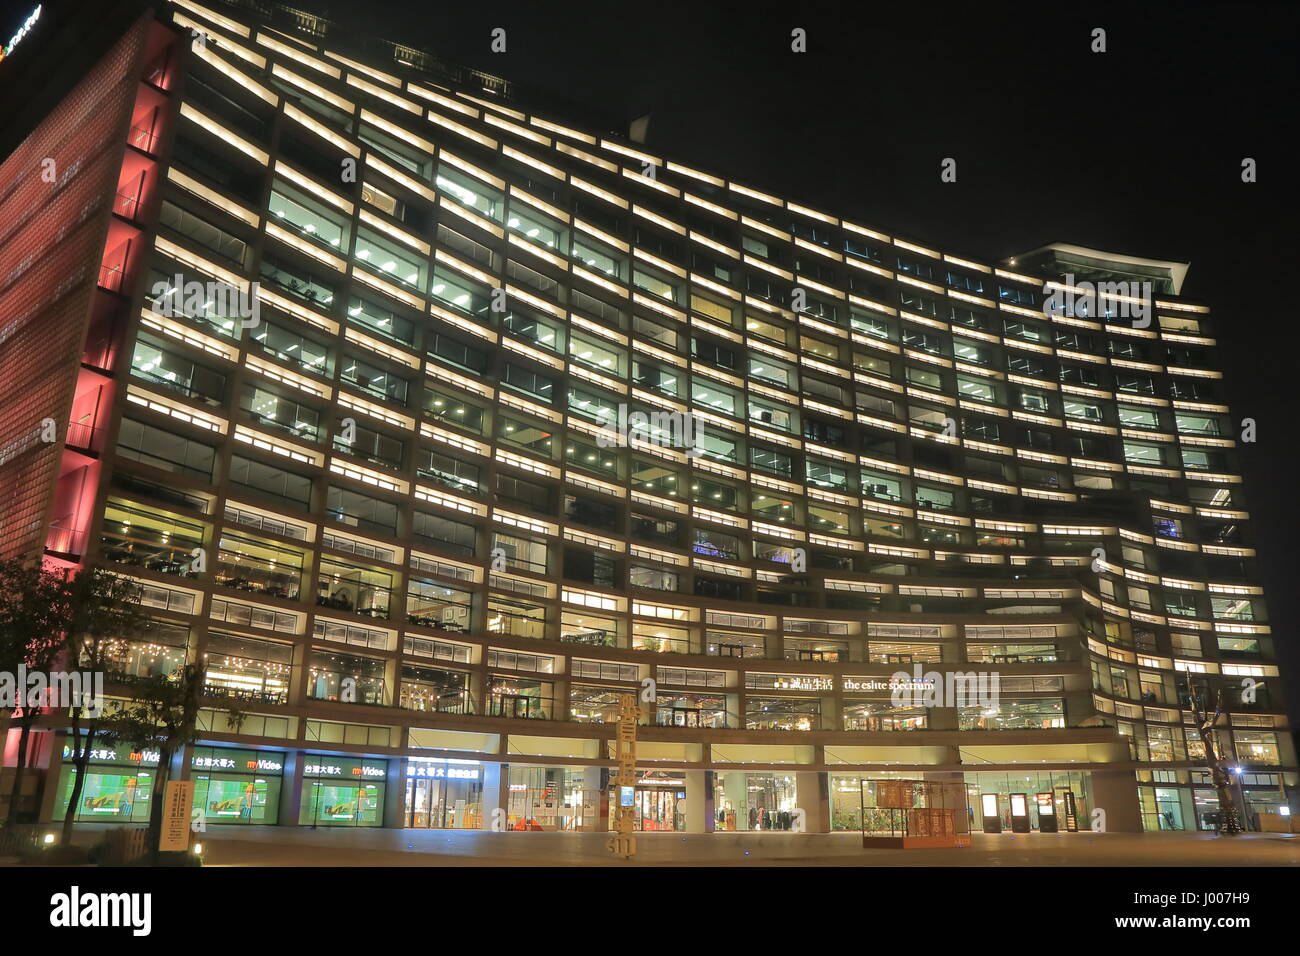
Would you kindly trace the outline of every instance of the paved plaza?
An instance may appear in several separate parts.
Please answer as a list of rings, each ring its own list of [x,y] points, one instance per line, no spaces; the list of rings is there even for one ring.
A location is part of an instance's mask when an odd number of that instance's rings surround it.
[[[213,827],[200,837],[207,866],[761,866],[1168,866],[1173,867],[1300,866],[1300,835],[1255,833],[1224,839],[1208,833],[1077,834],[973,834],[970,848],[913,850],[863,849],[859,834],[727,833],[701,834],[659,833],[638,834],[638,854],[631,863],[611,857],[605,846],[609,834],[365,829],[308,829],[249,826]],[[78,844],[95,842],[102,827],[79,827]]]

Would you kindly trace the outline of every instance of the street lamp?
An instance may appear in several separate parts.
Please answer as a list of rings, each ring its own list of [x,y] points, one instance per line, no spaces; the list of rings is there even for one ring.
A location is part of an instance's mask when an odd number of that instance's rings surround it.
[[[1245,795],[1242,777],[1245,772],[1245,768],[1239,765],[1232,768],[1232,772],[1236,780],[1241,803],[1243,820],[1242,824],[1248,831],[1250,828],[1249,813]]]

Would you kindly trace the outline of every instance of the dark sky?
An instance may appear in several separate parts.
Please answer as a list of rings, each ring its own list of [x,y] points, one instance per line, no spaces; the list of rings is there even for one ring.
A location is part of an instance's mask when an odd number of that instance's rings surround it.
[[[1300,651],[1292,643],[1300,607],[1295,581],[1297,481],[1283,469],[1297,460],[1296,307],[1284,288],[1296,276],[1296,160],[1300,8],[1293,4],[1206,3],[1088,5],[983,3],[953,5],[804,2],[731,4],[656,2],[431,4],[424,0],[369,0],[364,4],[328,4],[330,16],[624,119],[651,112],[648,149],[950,252],[988,260],[1058,241],[1192,264],[1183,293],[1209,304],[1220,323],[1221,360],[1234,417],[1256,419],[1259,441],[1242,446],[1243,467],[1278,650],[1289,663],[1293,724],[1300,704]],[[938,170],[945,156],[957,159],[957,183],[941,183]],[[506,29],[507,52],[494,55],[488,44],[493,27]],[[790,30],[807,30],[808,53],[790,52]],[[1258,161],[1258,183],[1240,182],[1244,157]],[[1090,52],[1093,28],[1106,29],[1107,53]]]

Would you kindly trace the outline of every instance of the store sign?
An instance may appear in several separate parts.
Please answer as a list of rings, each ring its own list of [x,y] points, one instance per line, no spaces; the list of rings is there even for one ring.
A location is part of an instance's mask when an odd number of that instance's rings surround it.
[[[782,675],[774,678],[772,685],[774,689],[804,691],[815,691],[830,690],[832,686],[831,679],[826,677],[787,675]]]
[[[192,760],[192,765],[195,769],[239,771],[243,770],[270,773],[278,773],[282,771],[282,763],[277,760],[259,757],[246,757],[240,753],[234,756],[216,755],[195,755]]]
[[[386,776],[386,772],[383,768],[365,765],[355,765],[348,767],[341,764],[325,762],[327,763],[305,764],[303,773],[308,776],[345,776],[382,778]]]
[[[936,686],[934,679],[927,676],[919,679],[910,676],[901,678],[896,676],[886,678],[878,677],[846,677],[842,678],[843,690],[847,692],[886,692],[890,693],[903,688],[922,690],[933,690]]]
[[[121,757],[115,748],[97,748],[90,751],[89,758],[92,762],[111,763],[129,763],[149,765],[156,765],[161,757],[158,751],[132,751]],[[65,746],[63,750],[63,760],[70,760],[74,757],[72,748]]]
[[[9,56],[17,45],[33,28],[40,16],[43,6],[38,5],[4,47],[0,49],[0,62]]]
[[[454,779],[478,780],[481,772],[479,766],[452,765],[448,762],[411,758],[408,763],[407,774],[408,778]]]
[[[634,794],[637,781],[636,758],[637,729],[640,716],[640,706],[633,694],[622,694],[619,699],[619,707],[615,738],[615,756],[617,763],[617,772],[611,782],[616,789],[618,802],[613,821],[614,836],[607,842],[607,848],[615,855],[629,858],[636,853]]]

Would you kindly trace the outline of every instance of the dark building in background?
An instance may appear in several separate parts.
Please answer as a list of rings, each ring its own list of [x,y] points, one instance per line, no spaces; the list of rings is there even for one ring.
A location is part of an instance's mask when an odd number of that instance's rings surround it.
[[[952,254],[865,226],[679,162],[535,103],[504,80],[444,63],[418,48],[341,33],[327,20],[273,3],[172,3],[132,20],[0,166],[0,557],[41,552],[51,564],[104,566],[140,581],[162,627],[146,639],[120,641],[113,694],[129,697],[131,678],[207,661],[202,743],[185,756],[208,822],[491,828],[496,810],[509,828],[606,829],[613,714],[619,695],[656,688],[641,730],[640,820],[645,830],[774,829],[802,808],[808,829],[857,828],[877,781],[963,781],[976,827],[1090,827],[1099,808],[1111,830],[1212,828],[1217,804],[1186,709],[1187,680],[1228,693],[1223,738],[1241,765],[1239,796],[1266,820],[1286,812],[1296,769],[1237,467],[1234,430],[1218,389],[1209,308],[1178,296],[1187,267],[1057,243],[1002,263]],[[76,813],[83,819],[146,819],[151,755],[104,746]],[[696,422],[695,455],[670,441],[612,448],[605,437],[636,412]],[[39,816],[61,818],[69,790],[57,715],[48,716]],[[922,699],[955,672],[996,674],[997,698],[966,704]],[[1152,296],[1121,291],[1099,306],[1082,302],[1085,284],[1149,284]]]

